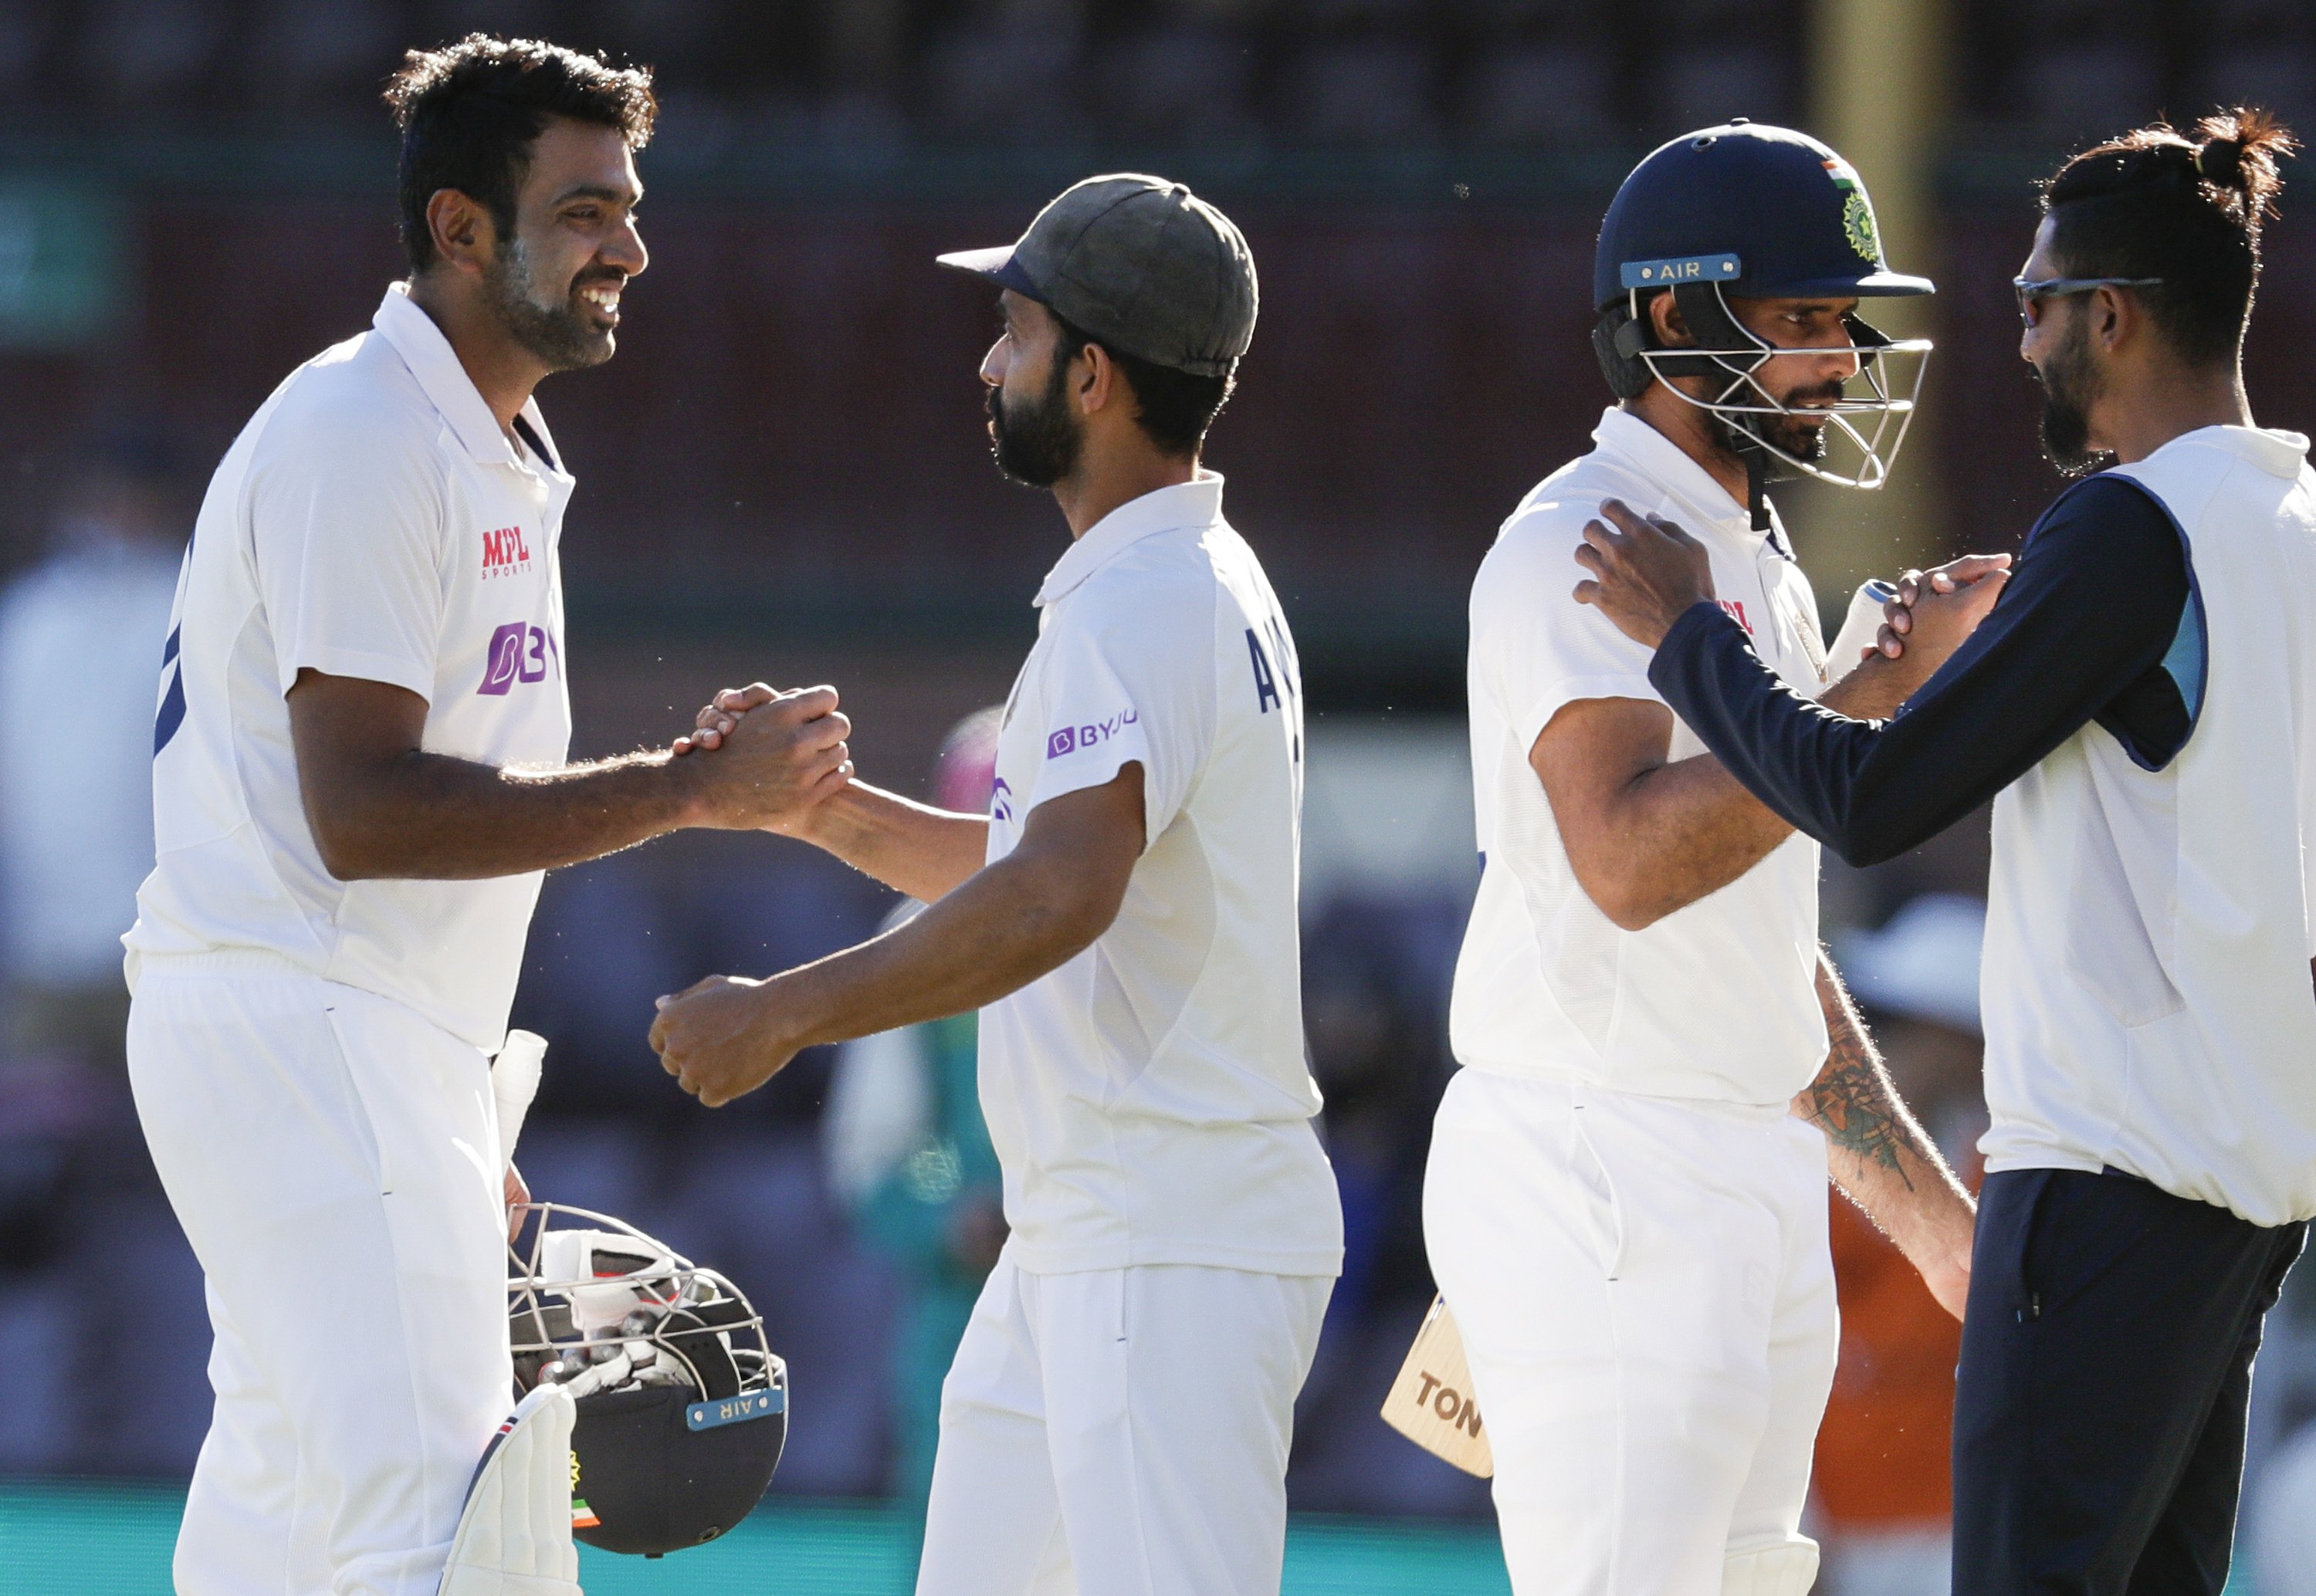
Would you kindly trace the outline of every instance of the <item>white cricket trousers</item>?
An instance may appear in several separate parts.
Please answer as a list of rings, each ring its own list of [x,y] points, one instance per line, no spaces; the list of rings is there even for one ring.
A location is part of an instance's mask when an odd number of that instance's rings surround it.
[[[145,960],[131,1006],[127,1053],[139,1118],[165,1189],[204,1272],[212,1329],[213,1419],[196,1466],[174,1561],[178,1596],[433,1596],[475,1467],[511,1405],[503,1196],[486,1057],[399,1004],[314,977],[260,953]]]
[[[1431,1268],[1461,1330],[1496,1469],[1492,1490],[1516,1596],[1803,1596],[1815,1577],[1817,1547],[1799,1531],[1815,1440],[1837,1361],[1839,1327],[1828,1232],[1828,1166],[1822,1133],[1776,1109],[1643,1096],[1465,1068],[1452,1079],[1437,1115],[1423,1205]]]
[[[945,1385],[917,1596],[1278,1596],[1286,1531],[1285,1477],[1296,1398],[1314,1357],[1332,1280],[1170,1264],[1038,1275],[1017,1268],[1009,1247],[984,1285]]]

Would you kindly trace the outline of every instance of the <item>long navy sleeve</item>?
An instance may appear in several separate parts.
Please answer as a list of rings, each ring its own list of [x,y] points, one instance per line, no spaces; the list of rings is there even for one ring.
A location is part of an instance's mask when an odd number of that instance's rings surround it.
[[[2035,525],[2003,594],[1975,633],[1890,721],[1852,721],[1793,692],[1753,654],[1744,631],[1710,602],[1695,605],[1674,622],[1652,661],[1649,678],[1684,723],[1765,805],[1856,865],[1881,862],[1917,847],[2009,785],[2087,723],[2096,721],[2117,736],[2142,766],[2160,769],[2184,746],[2201,695],[2201,633],[2182,536],[2167,511],[2130,480],[2095,476],[2068,489]]]

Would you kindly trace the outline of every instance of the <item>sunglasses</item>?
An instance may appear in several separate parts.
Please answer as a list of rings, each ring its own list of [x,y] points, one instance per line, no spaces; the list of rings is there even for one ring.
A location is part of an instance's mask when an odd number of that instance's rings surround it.
[[[2128,278],[2104,277],[2100,278],[2030,279],[2020,276],[2012,280],[2022,324],[2032,329],[2037,323],[2042,300],[2083,294],[2102,288],[2139,288],[2160,285],[2165,280],[2159,277]]]

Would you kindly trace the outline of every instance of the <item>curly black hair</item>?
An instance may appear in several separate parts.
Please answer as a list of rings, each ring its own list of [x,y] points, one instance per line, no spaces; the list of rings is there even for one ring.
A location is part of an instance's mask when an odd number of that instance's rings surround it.
[[[514,228],[516,200],[534,143],[551,118],[561,118],[619,129],[632,148],[641,149],[650,137],[658,110],[648,68],[616,68],[597,57],[538,40],[502,39],[477,32],[435,50],[410,50],[382,96],[402,133],[399,176],[400,234],[414,272],[431,266],[435,252],[425,210],[434,192],[454,189],[485,206],[503,237]]]

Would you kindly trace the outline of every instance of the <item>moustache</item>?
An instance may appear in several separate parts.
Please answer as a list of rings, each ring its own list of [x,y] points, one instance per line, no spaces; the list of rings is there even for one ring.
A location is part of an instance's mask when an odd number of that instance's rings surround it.
[[[1836,380],[1813,386],[1797,389],[1788,393],[1780,403],[1787,409],[1816,408],[1811,402],[1822,401],[1827,407],[1838,403],[1845,396],[1846,385]]]

